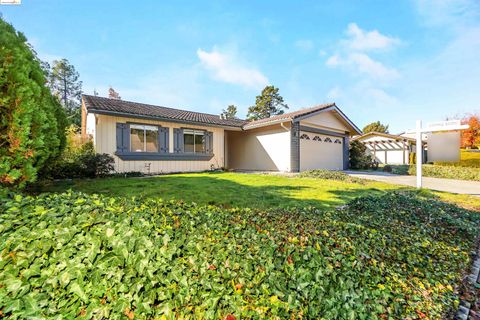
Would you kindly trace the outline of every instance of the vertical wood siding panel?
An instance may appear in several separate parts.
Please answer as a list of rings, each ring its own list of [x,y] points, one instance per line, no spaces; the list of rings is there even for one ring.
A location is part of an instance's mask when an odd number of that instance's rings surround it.
[[[220,128],[205,127],[196,125],[187,125],[147,120],[140,120],[121,117],[115,117],[102,115],[98,115],[98,123],[96,133],[96,150],[100,153],[106,153],[114,155],[116,147],[116,123],[136,122],[150,124],[158,125],[169,128],[169,152],[174,152],[174,138],[173,129],[185,127],[204,130],[213,132],[213,149],[214,157],[209,161],[155,161],[151,160],[145,161],[124,161],[115,156],[115,167],[118,172],[139,171],[146,172],[145,163],[151,163],[151,173],[161,173],[191,171],[199,171],[210,170],[212,163],[215,168],[225,166],[224,151],[224,129]]]

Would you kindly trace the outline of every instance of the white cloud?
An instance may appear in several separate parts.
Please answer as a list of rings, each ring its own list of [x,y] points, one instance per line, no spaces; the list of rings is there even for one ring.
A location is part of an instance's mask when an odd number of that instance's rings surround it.
[[[341,96],[342,91],[339,86],[334,86],[327,94],[327,98],[332,100],[336,100],[337,99]]]
[[[348,61],[351,61],[355,66],[359,72],[370,75],[375,78],[388,80],[392,80],[398,78],[399,74],[397,70],[393,68],[386,67],[386,66],[379,62],[374,60],[367,55],[362,53],[353,53],[349,55]]]
[[[400,44],[401,42],[398,38],[387,36],[382,34],[376,30],[370,31],[366,31],[362,29],[355,23],[349,23],[346,33],[350,38],[344,41],[348,47],[354,50],[362,51],[375,50],[386,50]]]
[[[295,43],[295,47],[305,52],[311,51],[314,47],[314,44],[312,40],[304,39],[300,39],[302,40],[297,40]]]
[[[334,68],[340,66],[346,67],[348,69],[358,73],[370,76],[375,79],[379,79],[388,81],[393,80],[399,77],[399,73],[396,69],[387,67],[383,64],[373,59],[366,54],[354,52],[347,55],[347,57],[343,58],[338,55],[334,55],[328,58],[326,62],[326,65]]]
[[[344,63],[341,59],[339,55],[337,54],[335,54],[328,58],[326,62],[326,65],[330,67],[335,67],[340,65]]]
[[[445,26],[453,28],[463,27],[470,24],[477,24],[480,17],[480,1],[476,0],[444,0],[440,1],[436,0],[416,0],[415,3],[418,13],[421,15],[422,19],[421,21],[428,26]]]
[[[215,46],[211,52],[200,49],[197,50],[197,55],[204,67],[211,72],[214,79],[224,82],[243,86],[244,87],[258,89],[263,87],[269,83],[268,78],[258,70],[252,67],[246,66],[238,60],[234,54],[221,53]]]
[[[382,89],[373,87],[373,88],[368,89],[367,94],[367,96],[370,96],[373,101],[374,101],[375,105],[386,107],[394,106],[394,105],[398,104],[398,99],[392,96]]]
[[[356,74],[366,75],[377,80],[391,81],[399,77],[400,73],[394,68],[389,67],[367,55],[366,51],[375,50],[385,50],[390,49],[402,42],[397,38],[391,37],[381,34],[378,30],[368,31],[362,30],[356,23],[350,23],[347,28],[346,34],[350,37],[339,41],[338,53],[330,56],[326,61],[326,65],[333,68],[338,67],[342,67],[346,70]]]

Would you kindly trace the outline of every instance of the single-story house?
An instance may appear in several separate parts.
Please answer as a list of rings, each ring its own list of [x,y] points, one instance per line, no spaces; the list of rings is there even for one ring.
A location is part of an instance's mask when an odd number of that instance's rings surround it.
[[[348,168],[349,137],[362,133],[345,114],[333,103],[318,106],[251,122],[237,119],[222,119],[220,116],[95,96],[82,95],[82,134],[91,136],[97,153],[111,154],[115,160],[115,171],[120,172],[143,172],[150,173],[191,172],[222,168],[241,170],[297,172],[305,170],[322,168],[334,170],[340,170]]]
[[[361,142],[367,147],[367,151],[371,154],[373,158],[381,164],[409,164],[410,153],[416,153],[416,139],[406,136],[375,132],[370,132],[368,133],[352,138]]]

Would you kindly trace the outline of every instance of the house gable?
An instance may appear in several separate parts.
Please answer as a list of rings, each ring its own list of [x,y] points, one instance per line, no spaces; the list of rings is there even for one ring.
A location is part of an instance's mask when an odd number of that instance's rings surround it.
[[[345,120],[338,117],[334,110],[328,110],[330,111],[325,111],[311,116],[300,121],[301,126],[307,126],[326,129],[342,133],[350,132],[352,129]]]

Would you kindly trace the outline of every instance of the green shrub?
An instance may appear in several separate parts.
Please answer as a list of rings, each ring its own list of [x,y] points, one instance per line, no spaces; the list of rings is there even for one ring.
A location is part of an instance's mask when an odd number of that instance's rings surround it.
[[[366,146],[362,143],[355,140],[350,142],[349,157],[349,164],[351,169],[369,169],[372,164],[372,160],[373,160],[371,156],[368,152]]]
[[[128,172],[121,172],[109,173],[108,176],[111,177],[143,177],[147,175],[142,172],[138,171],[130,171]],[[153,174],[156,175],[158,174]]]
[[[385,172],[392,173],[393,171],[393,169],[391,165],[386,165],[382,167],[383,172]]]
[[[424,164],[422,167],[422,175],[428,177],[434,177],[452,179],[469,180],[480,181],[480,169],[476,168],[461,167],[432,165]],[[408,173],[411,175],[416,175],[416,166],[410,166]]]
[[[57,99],[53,97],[46,85],[46,79],[36,55],[31,49],[24,35],[18,32],[9,24],[0,18],[0,185],[11,187],[24,187],[27,182],[35,181],[39,170],[47,163],[51,161],[59,155],[65,143],[64,129],[67,121],[64,111]]]
[[[334,171],[323,169],[314,169],[316,170],[311,170],[302,172],[297,176],[301,177],[312,178],[332,180],[352,182],[353,183],[357,183],[364,184],[366,180],[362,179],[353,177],[343,172],[339,171]]]
[[[103,177],[111,174],[114,170],[114,158],[107,154],[96,154],[93,144],[91,140],[84,141],[79,135],[75,126],[71,126],[67,131],[67,145],[60,157],[48,164],[44,168],[40,173],[40,177],[44,179],[88,178]]]
[[[75,158],[68,160],[61,158],[51,164],[41,173],[41,177],[45,179],[93,178],[109,176],[114,170],[114,158],[108,154],[98,154],[94,152],[85,151],[86,152],[79,152]]]
[[[124,316],[137,319],[224,319],[229,315],[243,319],[416,319],[421,314],[430,319],[444,318],[456,305],[458,288],[464,271],[470,267],[469,253],[473,248],[479,225],[478,214],[432,200],[419,199],[415,194],[390,194],[380,197],[367,197],[355,200],[346,209],[330,212],[321,212],[313,208],[271,212],[243,209],[227,209],[151,199],[120,199],[74,193],[44,194],[38,197],[13,196],[0,202],[0,309],[4,317],[11,319],[40,318],[105,318],[120,319]]]

